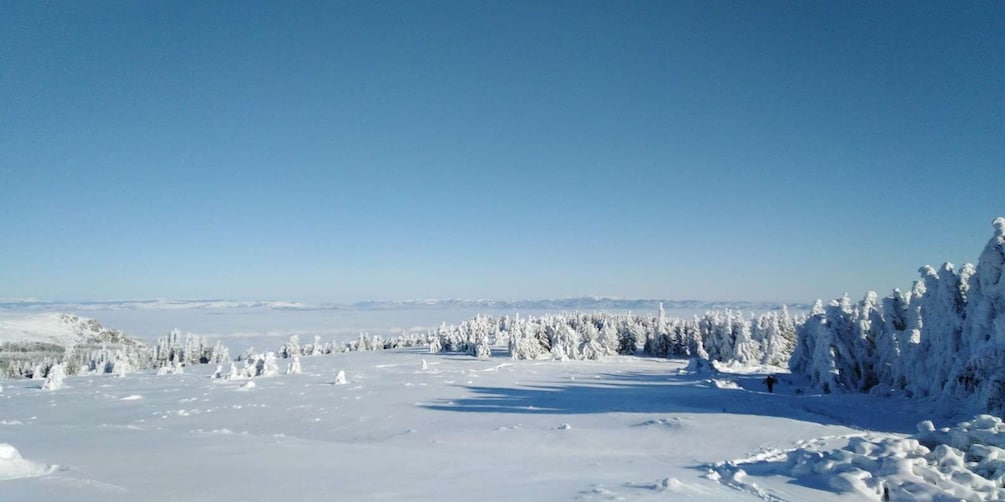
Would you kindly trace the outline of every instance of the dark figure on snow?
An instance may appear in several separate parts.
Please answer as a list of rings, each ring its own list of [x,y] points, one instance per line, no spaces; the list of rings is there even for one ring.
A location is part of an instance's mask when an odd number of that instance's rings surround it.
[[[768,390],[769,393],[773,393],[773,388],[774,386],[777,382],[778,381],[773,375],[769,375],[764,381],[764,382],[767,386]]]

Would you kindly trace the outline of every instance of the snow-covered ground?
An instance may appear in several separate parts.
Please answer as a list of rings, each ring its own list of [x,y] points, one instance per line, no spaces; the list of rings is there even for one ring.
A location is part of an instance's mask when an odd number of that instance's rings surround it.
[[[0,500],[259,500],[269,498],[304,500],[712,500],[1000,500],[1005,497],[1005,425],[994,416],[977,417],[954,428],[943,428],[967,417],[934,417],[930,401],[863,394],[813,394],[808,380],[775,367],[716,363],[717,370],[685,360],[609,355],[598,361],[510,360],[500,345],[487,360],[456,353],[430,353],[424,348],[349,352],[298,358],[299,372],[251,378],[214,364],[74,376],[43,379],[0,380]],[[221,338],[230,345],[255,338],[261,350],[276,350],[293,334],[354,338],[359,331],[393,334],[417,311],[449,321],[471,315],[459,308],[298,311],[259,306],[90,310],[106,327],[130,328],[117,321],[130,319],[148,341],[174,327]],[[125,342],[92,320],[9,308],[0,312],[0,341],[63,344],[82,354],[81,346]],[[281,371],[295,361],[258,354]],[[767,393],[763,380],[770,373],[780,376],[774,393]]]
[[[843,491],[819,481],[801,482],[787,469],[763,469],[764,477],[737,475],[735,464],[820,441],[839,443],[855,437],[902,437],[927,417],[922,403],[863,395],[798,396],[784,378],[774,394],[764,392],[761,373],[686,373],[686,362],[621,356],[600,361],[513,361],[501,356],[487,360],[411,349],[302,358],[303,374],[230,381],[210,378],[215,366],[189,366],[183,374],[158,376],[152,370],[119,377],[108,375],[69,377],[58,391],[40,391],[40,380],[4,380],[0,402],[0,459],[0,498],[7,500],[334,500],[663,500],[670,498],[711,500],[768,499],[803,500],[861,500],[863,492]],[[344,371],[348,383],[335,386],[337,372]]]

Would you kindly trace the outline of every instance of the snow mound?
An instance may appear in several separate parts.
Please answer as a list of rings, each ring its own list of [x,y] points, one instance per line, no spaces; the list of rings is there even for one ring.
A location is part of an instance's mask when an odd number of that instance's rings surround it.
[[[635,427],[652,427],[657,426],[670,427],[677,428],[682,426],[681,419],[678,417],[674,417],[671,419],[661,418],[652,420],[648,420],[644,422],[635,425]]]
[[[714,464],[709,469],[708,477],[743,491],[754,493],[763,492],[755,483],[748,481],[748,476],[765,476],[780,475],[795,478],[798,483],[854,494],[868,500],[959,500],[976,501],[1005,500],[1005,426],[999,418],[988,415],[981,415],[951,428],[936,429],[930,420],[918,424],[919,433],[909,437],[862,435],[847,438],[845,446],[827,450],[827,440],[785,451],[764,452],[745,459]]]
[[[23,459],[18,450],[12,445],[5,443],[0,443],[0,480],[7,480],[36,477],[47,475],[55,470],[55,466],[52,466]]]
[[[735,381],[727,379],[712,379],[711,381],[714,386],[719,389],[739,389],[741,388]]]

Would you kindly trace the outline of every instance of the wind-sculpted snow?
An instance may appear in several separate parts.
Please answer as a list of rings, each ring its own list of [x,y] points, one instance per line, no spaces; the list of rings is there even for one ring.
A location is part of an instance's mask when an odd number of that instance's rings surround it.
[[[995,501],[1005,499],[1005,427],[999,418],[988,415],[981,415],[951,428],[936,429],[930,420],[919,423],[917,434],[907,437],[870,433],[816,439],[789,450],[767,450],[741,460],[717,463],[709,466],[708,477],[769,500],[782,498],[757,485],[756,478],[768,476],[785,476],[794,478],[795,483],[854,494],[866,500],[944,500]]]
[[[43,476],[54,471],[55,467],[40,463],[31,461],[23,458],[18,450],[13,446],[9,444],[0,442],[0,481]]]
[[[861,302],[853,303],[846,296],[825,307],[819,302],[811,311],[809,318],[798,327],[796,347],[789,363],[792,373],[807,377],[811,386],[825,392],[840,390],[904,395],[935,400],[949,411],[991,412],[998,414],[1005,412],[1005,258],[1005,217],[994,220],[995,233],[986,246],[976,266],[967,264],[958,270],[948,262],[938,269],[927,266],[920,268],[921,278],[908,294],[896,290],[880,303],[871,291]]]

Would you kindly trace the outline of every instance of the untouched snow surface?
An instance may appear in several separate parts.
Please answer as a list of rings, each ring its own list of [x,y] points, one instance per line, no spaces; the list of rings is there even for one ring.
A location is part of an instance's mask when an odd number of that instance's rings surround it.
[[[862,500],[869,493],[800,475],[789,467],[737,470],[739,463],[824,442],[867,436],[873,441],[902,440],[916,431],[916,423],[927,418],[923,403],[864,395],[799,396],[783,375],[774,395],[763,392],[763,373],[689,373],[683,361],[616,356],[602,361],[514,361],[498,356],[485,360],[414,349],[302,358],[302,373],[237,381],[211,378],[216,365],[191,366],[182,374],[158,376],[151,371],[129,374],[68,377],[58,391],[41,391],[37,380],[3,380],[0,412],[0,499],[12,500],[360,500]],[[332,385],[337,373],[344,372],[346,385]]]

